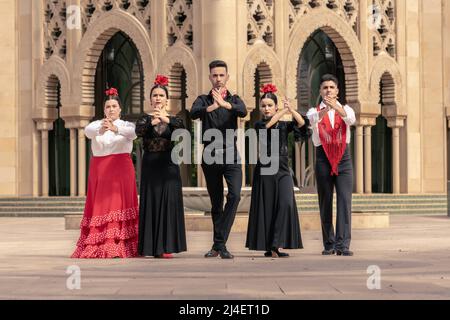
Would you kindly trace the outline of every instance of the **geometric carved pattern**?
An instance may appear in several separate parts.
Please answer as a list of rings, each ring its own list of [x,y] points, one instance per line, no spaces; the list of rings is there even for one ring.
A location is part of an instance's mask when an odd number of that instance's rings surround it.
[[[185,80],[186,76],[185,75],[185,71],[183,67],[180,63],[176,63],[171,69],[169,75],[169,98],[172,99],[178,100],[185,99],[187,95],[186,94],[186,85]]]
[[[192,49],[193,47],[193,30],[192,26],[193,22],[193,9],[192,0],[167,0],[167,15],[168,45],[171,46],[175,44],[176,42],[181,40],[182,42]]]
[[[247,0],[248,9],[248,13],[247,36],[247,45],[253,45],[257,40],[264,41],[268,46],[273,47],[274,45],[274,0]]]
[[[128,12],[137,18],[147,30],[150,36],[151,25],[150,4],[150,0],[81,0],[81,10],[82,30],[83,36],[91,23],[104,13],[114,9],[119,9]]]
[[[373,0],[373,17],[375,24],[372,37],[373,41],[373,52],[374,56],[378,56],[382,52],[387,52],[391,57],[396,58],[396,29],[395,27],[396,23],[395,0]]]
[[[66,54],[66,6],[65,2],[57,0],[45,0],[44,7],[44,57],[48,60],[54,53],[63,59],[65,59]]]
[[[358,23],[359,0],[292,0],[288,0],[290,6],[289,21],[289,28],[291,29],[295,22],[295,21],[316,8],[325,7],[333,11],[346,20],[352,27],[356,34],[358,31]]]

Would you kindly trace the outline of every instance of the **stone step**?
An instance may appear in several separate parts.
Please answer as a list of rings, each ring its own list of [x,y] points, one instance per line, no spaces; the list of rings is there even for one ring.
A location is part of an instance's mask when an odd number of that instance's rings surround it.
[[[85,202],[86,198],[87,197],[20,197],[16,198],[10,197],[0,197],[0,203],[7,202],[32,202],[36,201],[43,202],[56,202],[60,201],[73,202]]]
[[[0,212],[33,212],[37,213],[42,212],[65,212],[67,211],[82,212],[84,211],[84,207],[34,207],[29,208],[25,207],[0,207]]]
[[[17,217],[38,218],[46,218],[44,217],[59,218],[66,216],[64,215],[71,214],[78,215],[82,216],[83,212],[77,211],[55,212],[48,212],[45,211],[41,212],[0,212],[0,218],[13,217]]]
[[[448,204],[447,200],[433,199],[388,199],[378,200],[356,199],[352,199],[352,203],[357,204],[383,204],[387,203],[402,204],[441,204],[446,205]],[[318,203],[318,199],[306,199],[296,198],[296,203],[308,205],[314,204]],[[336,200],[334,197],[333,201],[336,202]]]
[[[387,202],[390,204],[396,204],[419,205],[423,204],[438,205],[436,204],[447,206],[447,200],[423,199],[424,200],[411,199],[407,200],[391,199],[375,200],[373,201],[364,199],[364,200],[353,199],[352,202],[355,205],[377,205],[384,204]],[[40,201],[35,201],[33,202],[29,201],[21,202],[23,201],[17,202],[0,202],[0,207],[11,206],[36,206],[40,207],[47,206],[84,206],[85,202],[83,201],[75,201],[71,202],[65,201],[57,201],[53,202],[47,201],[46,202]],[[317,205],[319,199],[307,199],[297,198],[295,202],[299,205]]]
[[[49,211],[31,212],[9,211],[0,212],[0,217],[33,217],[37,218],[46,217],[52,217],[59,218],[63,217],[67,215],[77,215],[81,217],[83,213],[82,209],[81,211]],[[440,215],[444,216],[448,214],[446,210],[432,210],[428,209],[416,210],[405,209],[403,210],[389,211],[390,216],[391,215]],[[318,210],[299,210],[299,214],[302,215],[306,214],[309,215],[311,214],[319,216]],[[190,213],[189,211],[185,211],[186,216],[197,216],[201,217],[206,216],[200,212]],[[236,217],[247,216],[244,214],[240,214]],[[364,212],[368,210],[355,210],[355,212],[360,211]]]
[[[77,208],[80,207],[84,208],[85,202],[15,202],[17,203],[12,202],[10,203],[0,203],[0,208],[5,207],[73,207]]]
[[[447,195],[445,194],[354,194],[352,199],[415,199],[438,199],[447,200]],[[81,197],[75,196],[77,197],[0,197],[0,202],[15,201],[48,201],[52,202],[57,201],[65,201],[69,202],[76,201],[84,202],[87,197]],[[317,199],[317,194],[302,194],[296,191],[296,197],[300,197],[306,199]]]
[[[433,209],[437,208],[442,209],[447,209],[447,205],[437,204],[391,204],[390,203],[383,205],[378,205],[372,204],[362,205],[352,204],[352,208],[357,210],[362,209],[373,210],[371,209],[382,210],[394,210],[411,208],[412,209],[418,208],[418,209],[422,208],[426,209],[427,208]],[[307,211],[312,211],[308,209],[318,210],[319,206],[317,205],[305,205],[297,203],[297,207]],[[336,204],[332,207],[336,208]]]

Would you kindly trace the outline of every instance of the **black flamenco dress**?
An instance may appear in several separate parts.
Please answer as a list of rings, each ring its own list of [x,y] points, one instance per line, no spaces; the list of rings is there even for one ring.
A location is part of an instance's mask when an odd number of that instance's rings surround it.
[[[151,123],[154,118],[149,115],[144,115],[136,122],[136,136],[143,138],[144,153],[142,163],[139,212],[140,212],[138,244],[138,252],[140,256],[159,256],[165,253],[179,253],[187,250],[182,189],[182,184],[179,166],[171,161],[171,152],[174,146],[170,136],[175,129],[185,128],[180,117],[169,117],[169,124],[162,123],[154,126]]]
[[[288,161],[288,134],[293,132],[296,141],[307,140],[310,134],[309,125],[309,121],[305,118],[305,125],[299,129],[295,121],[280,121],[270,128],[265,128],[270,119],[259,121],[254,125],[258,133],[258,139],[261,139],[260,130],[267,130],[267,143],[262,142],[267,145],[267,149],[270,156],[271,144],[271,136],[274,130],[279,130],[279,169],[274,175],[261,175],[261,168],[270,166],[270,164],[262,165],[259,158],[254,174],[253,179],[247,236],[246,247],[252,250],[269,251],[274,248],[293,249],[303,249],[298,214],[294,193],[294,184]]]

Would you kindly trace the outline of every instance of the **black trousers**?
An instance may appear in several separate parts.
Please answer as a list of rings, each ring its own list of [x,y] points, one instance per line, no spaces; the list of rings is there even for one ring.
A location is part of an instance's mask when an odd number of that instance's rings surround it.
[[[353,169],[351,157],[348,146],[342,159],[338,167],[339,176],[331,176],[331,167],[322,145],[316,149],[316,165],[315,169],[319,202],[324,249],[328,250],[333,249],[342,250],[349,249],[351,240],[351,210],[353,186]],[[334,233],[333,218],[333,193],[334,189],[336,190],[337,202],[336,225],[336,234]]]
[[[214,240],[213,249],[218,251],[222,249],[226,248],[226,243],[234,221],[239,203],[242,184],[242,169],[240,164],[216,164],[208,165],[203,163],[202,168],[206,178],[207,188],[211,201],[212,207],[211,211],[214,233]],[[224,208],[223,206],[224,198],[224,188],[223,181],[224,177],[228,187],[227,201]]]

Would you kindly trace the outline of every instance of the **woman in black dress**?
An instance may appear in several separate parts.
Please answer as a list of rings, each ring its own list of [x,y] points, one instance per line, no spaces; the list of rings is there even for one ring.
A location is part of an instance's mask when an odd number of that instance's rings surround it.
[[[171,153],[173,146],[171,139],[172,132],[177,129],[184,128],[181,118],[167,115],[166,108],[168,97],[168,79],[163,76],[158,76],[151,91],[152,114],[145,114],[136,122],[136,133],[138,137],[142,137],[144,152],[142,164],[140,195],[140,211],[138,253],[142,256],[153,256],[157,258],[173,258],[172,253],[178,253],[186,250],[186,243],[183,200],[182,193],[182,185],[179,166],[171,161]]]
[[[284,108],[278,112],[278,100],[275,94],[277,90],[274,85],[267,85],[262,88],[263,95],[260,101],[260,109],[264,119],[255,124],[259,140],[261,140],[261,131],[267,133],[267,139],[262,139],[261,143],[267,145],[267,151],[270,157],[271,143],[271,136],[275,130],[278,130],[279,136],[278,154],[279,168],[275,174],[268,175],[260,169],[270,167],[270,163],[264,166],[259,159],[254,173],[246,245],[251,250],[265,250],[265,257],[288,257],[288,254],[279,250],[280,248],[287,249],[303,249],[300,230],[298,213],[294,193],[294,185],[288,162],[288,133],[293,132],[296,141],[309,139],[308,120],[291,107],[288,101],[284,101]],[[289,113],[293,115],[293,121],[281,121],[282,117]]]

